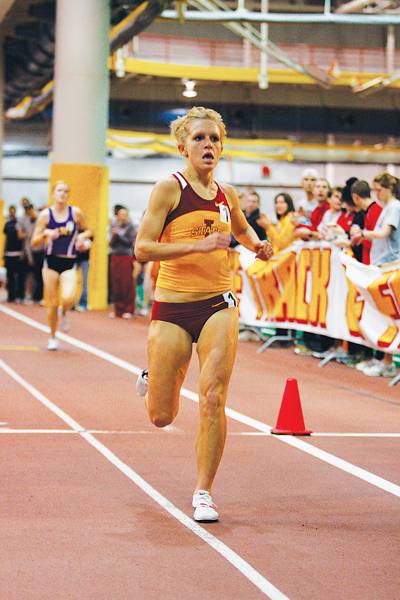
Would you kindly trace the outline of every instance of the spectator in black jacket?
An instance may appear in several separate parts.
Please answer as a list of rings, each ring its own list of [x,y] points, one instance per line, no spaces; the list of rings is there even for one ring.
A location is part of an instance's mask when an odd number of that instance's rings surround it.
[[[259,223],[261,215],[260,210],[260,196],[256,191],[252,190],[246,193],[244,200],[244,212],[247,222],[250,224],[257,234],[260,240],[265,240],[267,237],[265,229]]]
[[[9,216],[4,226],[3,232],[5,235],[4,261],[7,274],[7,302],[23,302],[25,294],[25,274],[23,260],[24,253],[23,250],[23,237],[16,216],[16,207],[12,204],[9,208]]]

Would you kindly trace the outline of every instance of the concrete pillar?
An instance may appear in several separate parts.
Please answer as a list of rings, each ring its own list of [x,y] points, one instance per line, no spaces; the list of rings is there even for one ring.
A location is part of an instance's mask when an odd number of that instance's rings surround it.
[[[109,81],[108,69],[110,13],[109,0],[57,0],[56,31],[55,81],[51,171],[50,180],[50,190],[56,180],[63,179],[71,186],[71,203],[81,208],[87,217],[90,227],[94,234],[94,242],[91,249],[89,279],[89,307],[94,308],[105,308],[107,304],[107,244],[108,190],[109,184],[108,169],[105,165],[106,151],[105,142],[108,119]]]

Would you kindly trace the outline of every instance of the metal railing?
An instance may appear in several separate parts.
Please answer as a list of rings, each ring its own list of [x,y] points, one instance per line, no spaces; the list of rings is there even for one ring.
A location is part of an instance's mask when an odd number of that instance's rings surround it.
[[[260,63],[260,51],[243,40],[236,41],[187,38],[167,35],[163,36],[154,34],[142,33],[136,38],[134,44],[128,44],[125,48],[125,55],[156,62],[212,66],[220,66],[250,68],[258,68]],[[348,72],[369,73],[386,73],[386,56],[384,48],[351,47],[342,46],[314,45],[299,43],[297,44],[280,44],[279,47],[283,50],[296,62],[304,66],[315,65],[323,69],[337,69]],[[269,61],[269,69],[286,69],[283,64],[270,56]],[[395,64],[399,63],[400,51],[396,51]]]

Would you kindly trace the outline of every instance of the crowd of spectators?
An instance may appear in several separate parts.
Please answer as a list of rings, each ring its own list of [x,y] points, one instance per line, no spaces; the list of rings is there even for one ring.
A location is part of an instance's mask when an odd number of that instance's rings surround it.
[[[357,260],[365,264],[379,265],[400,260],[400,181],[388,173],[377,175],[371,183],[352,177],[342,186],[332,186],[326,178],[320,177],[314,169],[308,168],[303,173],[301,184],[304,194],[296,203],[287,192],[280,192],[274,196],[274,215],[270,216],[261,211],[260,195],[252,188],[245,189],[240,196],[241,206],[247,220],[256,231],[260,239],[269,239],[276,254],[297,240],[324,240],[352,253]],[[135,314],[148,315],[152,304],[152,292],[157,274],[157,265],[152,263],[142,264],[135,261],[134,248],[138,225],[131,221],[127,207],[115,205],[109,227],[109,260],[108,299],[113,308],[109,317],[131,319]],[[21,216],[17,216],[17,206],[9,206],[5,227],[4,265],[6,270],[7,301],[19,303],[43,303],[42,269],[44,257],[44,248],[33,248],[30,243],[38,212],[27,198],[21,198]],[[314,333],[298,332],[293,339],[296,353],[323,359],[333,357],[340,362],[357,368],[367,375],[391,377],[397,374],[391,356],[351,342],[347,343]],[[76,310],[85,311],[88,307],[88,276],[90,256],[90,240],[85,250],[78,253],[77,264],[81,271],[81,293],[76,303]],[[238,244],[232,237],[231,248]]]
[[[365,264],[379,265],[400,261],[400,181],[388,173],[383,173],[375,177],[371,184],[353,177],[347,180],[343,186],[332,187],[328,180],[319,176],[315,169],[305,169],[301,183],[305,195],[295,204],[291,196],[283,191],[274,197],[275,220],[260,211],[260,199],[253,189],[245,190],[241,195],[242,208],[248,222],[262,229],[271,241],[276,252],[288,247],[296,240],[323,240],[351,253],[359,261]],[[324,360],[333,359],[356,368],[369,376],[395,377],[397,372],[391,354],[379,352],[365,346],[348,342],[309,332],[298,332],[293,341],[296,353]],[[244,330],[241,336],[243,340],[251,339],[254,333]],[[231,247],[237,243],[232,240]]]
[[[4,264],[6,272],[7,301],[24,304],[33,303],[41,303],[43,299],[43,290],[42,269],[44,257],[44,248],[32,248],[31,239],[37,218],[39,213],[25,196],[21,201],[22,216],[17,217],[17,209],[16,205],[10,205],[3,232],[5,237],[4,252]]]

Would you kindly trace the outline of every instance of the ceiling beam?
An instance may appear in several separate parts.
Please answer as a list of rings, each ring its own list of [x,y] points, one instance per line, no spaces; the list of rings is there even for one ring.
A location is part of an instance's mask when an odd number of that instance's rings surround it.
[[[222,24],[228,29],[247,40],[264,54],[269,54],[285,65],[289,68],[309,77],[327,90],[330,86],[330,78],[321,70],[317,74],[317,68],[312,72],[304,66],[297,63],[291,59],[289,55],[269,40],[265,43],[262,39],[261,33],[253,26],[247,23],[234,23],[229,22]],[[223,0],[191,0],[192,4],[212,12],[212,14],[218,13],[218,9],[225,12],[229,9]]]
[[[218,22],[222,23],[240,21],[238,22],[297,24],[319,24],[350,25],[378,25],[385,26],[389,25],[400,26],[400,16],[396,15],[345,14],[329,13],[294,14],[284,13],[269,13],[252,12],[245,10],[223,11],[210,13],[205,11],[186,10],[184,14],[185,21],[196,22]],[[174,10],[166,10],[161,13],[160,18],[164,20],[178,20],[181,18],[178,12]]]

